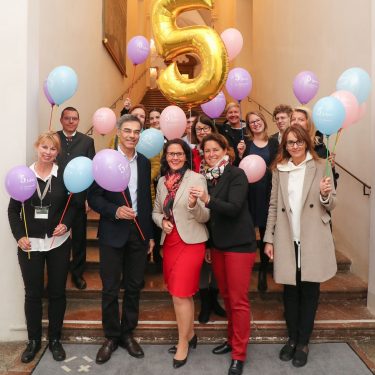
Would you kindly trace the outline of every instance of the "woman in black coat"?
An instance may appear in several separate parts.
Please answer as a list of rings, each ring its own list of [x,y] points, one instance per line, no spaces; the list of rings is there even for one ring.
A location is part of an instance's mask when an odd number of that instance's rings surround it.
[[[25,215],[28,233],[26,233],[25,226],[21,213],[22,203],[10,198],[8,209],[8,216],[12,233],[18,244],[18,257],[25,288],[25,312],[29,342],[20,359],[24,363],[31,362],[41,347],[42,325],[42,297],[44,289],[44,270],[47,266],[48,319],[49,323],[48,330],[49,348],[55,360],[60,361],[64,360],[66,356],[60,340],[66,306],[65,288],[69,266],[70,250],[70,227],[75,214],[75,205],[71,201],[61,224],[59,222],[61,218],[69,196],[63,182],[62,172],[54,162],[61,148],[59,135],[54,132],[48,132],[40,135],[35,144],[38,157],[36,162],[30,166],[37,178],[37,190],[32,197],[24,202]]]
[[[257,182],[249,184],[249,209],[254,222],[254,226],[259,229],[260,238],[258,242],[258,246],[260,255],[260,266],[258,276],[258,290],[264,293],[267,289],[267,271],[269,259],[264,253],[264,244],[263,239],[265,232],[270,198],[272,186],[272,173],[269,168],[276,156],[278,149],[278,143],[277,139],[269,138],[267,132],[267,123],[263,114],[257,110],[246,114],[246,122],[248,130],[245,140],[240,142],[237,147],[239,158],[242,159],[249,155],[257,155],[263,158],[267,167],[265,175]]]
[[[243,365],[246,358],[247,346],[250,335],[250,308],[248,294],[252,269],[255,260],[256,242],[255,232],[251,216],[248,207],[248,182],[244,171],[230,164],[228,154],[229,146],[228,142],[221,134],[211,134],[204,138],[201,145],[207,167],[205,171],[208,187],[208,194],[199,188],[192,189],[192,193],[201,199],[210,210],[210,218],[208,225],[210,236],[210,255],[207,254],[207,259],[211,257],[214,273],[222,296],[224,301],[228,319],[228,340],[212,350],[214,354],[224,354],[232,351],[232,360],[228,375],[241,374],[243,369]]]

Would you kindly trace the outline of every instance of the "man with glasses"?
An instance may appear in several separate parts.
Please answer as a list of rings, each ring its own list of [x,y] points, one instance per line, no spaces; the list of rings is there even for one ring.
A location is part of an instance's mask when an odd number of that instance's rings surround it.
[[[125,348],[131,356],[138,358],[144,357],[144,352],[138,343],[133,337],[133,331],[138,324],[140,292],[144,284],[144,273],[146,264],[147,254],[152,252],[154,245],[152,233],[152,210],[150,186],[151,167],[150,162],[146,157],[136,151],[135,148],[139,140],[142,127],[139,118],[127,114],[119,118],[117,125],[117,135],[119,139],[118,150],[129,162],[131,173],[129,184],[124,192],[111,192],[100,187],[95,181],[89,189],[88,200],[91,207],[100,214],[100,218],[98,231],[100,258],[100,274],[103,286],[102,293],[102,322],[106,340],[96,355],[96,363],[101,364],[107,362],[119,345]],[[120,318],[118,297],[121,283],[121,275],[124,279],[124,290],[121,316]]]
[[[58,131],[61,143],[61,151],[57,158],[58,164],[64,170],[66,166],[74,157],[83,156],[93,159],[95,153],[94,140],[90,137],[82,133],[77,131],[79,123],[79,112],[73,107],[67,107],[61,112],[60,122],[62,126],[62,130]],[[86,196],[87,192],[77,193],[79,205],[71,230],[72,236],[72,258],[70,266],[71,276],[73,284],[79,289],[85,289],[87,285],[83,275],[86,262],[86,231],[87,217]]]
[[[273,138],[277,140],[279,144],[280,144],[282,136],[286,128],[290,127],[290,118],[293,111],[292,107],[288,105],[281,104],[277,106],[276,106],[273,112],[273,120],[275,121],[279,131],[272,135],[271,136],[270,138]]]

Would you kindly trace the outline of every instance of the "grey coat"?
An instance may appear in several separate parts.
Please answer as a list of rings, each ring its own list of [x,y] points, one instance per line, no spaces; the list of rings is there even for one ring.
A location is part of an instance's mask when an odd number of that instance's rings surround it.
[[[333,277],[337,270],[334,245],[330,225],[330,216],[328,212],[334,208],[336,201],[336,191],[332,191],[328,202],[324,205],[320,200],[320,182],[325,173],[325,161],[309,160],[306,165],[302,198],[302,208],[300,222],[301,262],[301,281],[323,282]],[[271,198],[264,242],[274,244],[274,278],[277,283],[296,285],[296,268],[295,251],[292,232],[291,219],[288,192],[288,184],[289,172],[283,172],[276,169],[273,173]]]

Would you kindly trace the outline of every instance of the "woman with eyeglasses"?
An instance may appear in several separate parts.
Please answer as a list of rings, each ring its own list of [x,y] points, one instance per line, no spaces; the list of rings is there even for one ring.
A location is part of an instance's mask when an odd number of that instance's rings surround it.
[[[35,147],[37,154],[37,161],[30,166],[37,178],[37,189],[33,196],[24,202],[27,231],[21,213],[21,202],[10,199],[8,210],[8,217],[12,233],[18,245],[18,261],[20,266],[25,289],[25,311],[28,339],[28,343],[21,357],[21,362],[26,363],[31,362],[41,348],[43,298],[45,276],[47,276],[48,312],[48,346],[55,361],[65,361],[66,354],[60,340],[66,306],[66,300],[65,289],[69,266],[71,244],[70,239],[70,229],[76,210],[75,198],[71,200],[61,223],[59,223],[68,199],[68,193],[64,185],[62,172],[56,163],[56,158],[61,149],[60,138],[56,132],[47,132],[40,135],[35,143]]]
[[[174,354],[173,367],[177,369],[186,363],[190,349],[197,346],[197,337],[194,331],[194,305],[193,296],[198,291],[200,270],[205,256],[205,243],[208,238],[208,232],[204,223],[209,220],[209,211],[202,202],[197,199],[191,192],[192,187],[198,187],[207,192],[207,185],[204,177],[190,169],[191,163],[191,155],[190,148],[187,143],[180,139],[174,139],[166,143],[161,161],[161,171],[163,176],[159,179],[153,213],[153,220],[163,230],[161,240],[163,247],[163,264],[164,280],[168,290],[172,297],[178,329],[178,344],[170,348],[167,352]]]
[[[246,114],[246,122],[248,130],[248,135],[243,142],[242,140],[237,147],[240,160],[249,155],[257,155],[263,158],[267,166],[266,172],[262,179],[257,182],[249,184],[249,209],[254,222],[254,226],[259,229],[260,239],[257,241],[260,255],[260,265],[258,275],[258,290],[263,293],[268,289],[267,280],[267,271],[269,259],[264,253],[264,245],[263,238],[265,233],[272,183],[272,174],[269,167],[274,160],[278,150],[278,141],[274,138],[269,138],[267,131],[268,127],[264,114],[258,111],[253,111]]]
[[[199,288],[200,306],[201,308],[197,318],[200,323],[208,323],[212,311],[217,315],[221,317],[226,317],[225,311],[220,304],[218,300],[218,287],[212,269],[211,265],[206,258],[201,269]],[[206,166],[203,156],[203,151],[200,146],[201,143],[204,137],[210,134],[218,134],[216,127],[211,119],[205,115],[201,115],[194,120],[192,127],[192,143],[197,145],[192,151],[193,167],[194,171],[203,174]]]
[[[325,162],[316,156],[310,136],[305,129],[297,124],[286,129],[282,138],[279,151],[273,166],[272,190],[266,230],[264,238],[266,255],[274,261],[274,278],[276,283],[284,284],[284,312],[289,338],[279,353],[279,358],[283,361],[292,360],[292,364],[296,367],[301,367],[306,364],[309,351],[308,344],[313,329],[315,316],[318,304],[321,283],[333,277],[337,270],[334,245],[330,227],[330,212],[336,204],[336,195],[331,178],[326,176],[326,169]]]

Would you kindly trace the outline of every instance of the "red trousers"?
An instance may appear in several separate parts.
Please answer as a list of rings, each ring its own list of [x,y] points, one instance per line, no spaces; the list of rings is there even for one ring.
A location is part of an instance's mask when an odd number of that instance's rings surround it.
[[[242,253],[230,252],[212,249],[211,254],[213,269],[221,295],[224,301],[228,322],[228,342],[232,349],[232,360],[246,360],[247,346],[250,335],[250,306],[248,294],[252,269],[255,261],[256,253]]]

